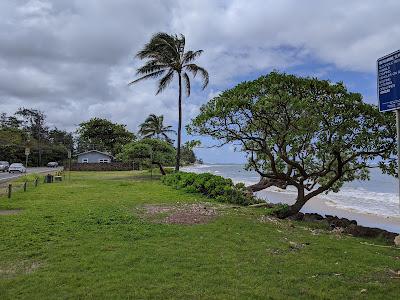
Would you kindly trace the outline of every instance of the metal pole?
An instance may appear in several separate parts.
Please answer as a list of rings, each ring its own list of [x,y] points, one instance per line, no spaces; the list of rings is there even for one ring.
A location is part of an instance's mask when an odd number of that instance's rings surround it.
[[[399,187],[398,185],[399,201],[399,213],[400,211],[400,109],[397,109],[396,112],[396,120],[397,138],[397,156],[398,170],[398,181]]]
[[[68,181],[72,180],[71,179],[71,158],[69,158],[69,172],[68,173],[69,177]]]

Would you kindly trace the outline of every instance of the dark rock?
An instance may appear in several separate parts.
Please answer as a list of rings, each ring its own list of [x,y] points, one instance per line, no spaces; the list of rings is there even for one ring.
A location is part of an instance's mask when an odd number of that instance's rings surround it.
[[[307,222],[312,222],[324,220],[324,217],[316,213],[308,213],[304,214],[303,220]]]
[[[338,227],[345,228],[351,225],[357,225],[357,222],[354,220],[350,220],[346,218],[339,218],[336,216],[326,215],[326,218],[331,228],[336,228]]]
[[[377,228],[372,228],[356,225],[351,223],[348,227],[344,228],[344,233],[350,234],[356,237],[380,238],[381,238],[385,239],[388,243],[394,244],[394,239],[396,238],[397,234],[395,233],[389,232],[385,230]]]
[[[293,215],[288,217],[287,219],[296,221],[300,221],[304,219],[304,214],[300,212],[297,213]]]

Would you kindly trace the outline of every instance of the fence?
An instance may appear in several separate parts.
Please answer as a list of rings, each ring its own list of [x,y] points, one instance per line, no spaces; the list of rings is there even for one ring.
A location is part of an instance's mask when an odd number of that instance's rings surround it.
[[[15,192],[20,191],[21,191],[25,192],[32,188],[36,188],[38,185],[42,183],[46,183],[46,179],[48,175],[44,175],[42,180],[41,178],[43,177],[38,177],[32,180],[20,181],[17,180],[9,183],[0,184],[0,196],[6,196],[10,199]],[[66,178],[63,172],[58,172],[54,175],[50,175],[61,180],[62,177]]]
[[[128,171],[133,170],[133,164],[131,163],[117,162],[113,162],[109,163],[75,163],[71,164],[71,170],[74,171]]]

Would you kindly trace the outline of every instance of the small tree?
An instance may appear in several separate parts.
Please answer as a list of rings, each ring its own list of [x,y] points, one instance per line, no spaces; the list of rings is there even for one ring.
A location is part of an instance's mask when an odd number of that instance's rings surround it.
[[[395,120],[393,115],[380,113],[374,105],[364,103],[360,94],[348,92],[342,83],[333,84],[328,81],[299,77],[273,72],[252,82],[245,82],[211,100],[201,108],[200,114],[195,118],[188,129],[190,133],[210,136],[224,144],[232,143],[240,147],[246,154],[248,159],[247,168],[256,171],[261,177],[260,183],[255,188],[259,190],[273,185],[282,187],[293,186],[297,189],[296,202],[290,206],[284,217],[297,213],[308,200],[322,193],[337,192],[345,182],[369,179],[369,168],[380,167],[384,173],[395,174],[396,139]]]
[[[167,142],[161,140],[153,139],[144,139],[137,142],[130,143],[124,146],[120,154],[118,154],[117,159],[127,162],[132,162],[139,161],[142,166],[148,166],[151,164],[156,164],[159,168],[162,175],[166,174],[163,166],[168,165],[173,165],[176,153],[176,150]]]
[[[164,123],[164,116],[162,115],[158,116],[154,114],[150,114],[143,123],[139,125],[139,134],[144,138],[155,138],[159,139],[164,140],[171,144],[173,143],[173,141],[168,135],[172,133],[172,134],[176,134],[177,133],[173,130],[171,125],[165,126]]]

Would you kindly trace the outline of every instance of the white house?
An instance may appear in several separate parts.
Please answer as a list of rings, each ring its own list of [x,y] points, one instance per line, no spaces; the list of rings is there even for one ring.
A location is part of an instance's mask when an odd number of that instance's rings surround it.
[[[103,152],[96,150],[91,150],[89,151],[83,152],[76,155],[78,163],[108,163],[113,162],[114,158],[111,154],[104,152]]]

